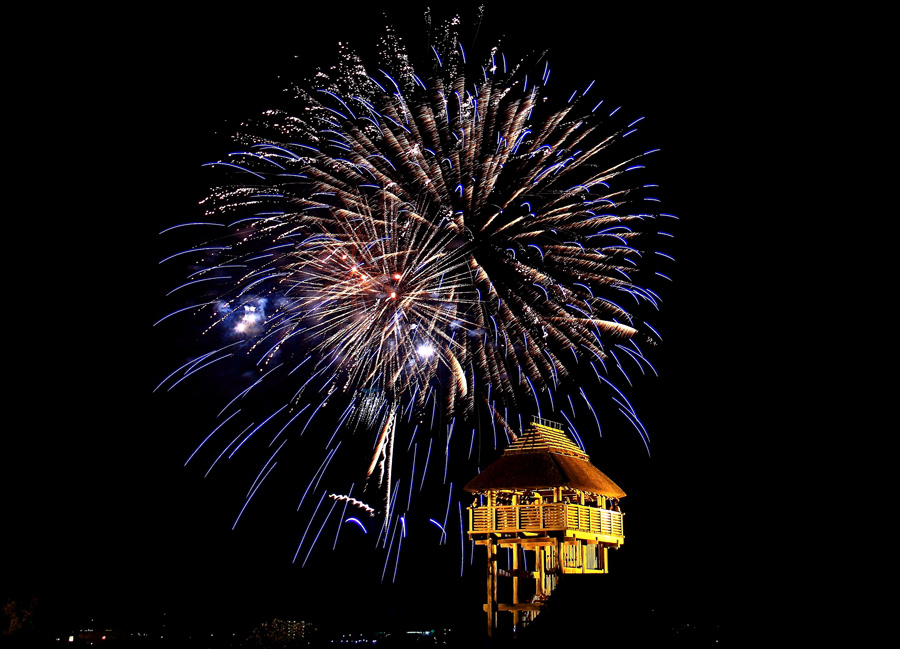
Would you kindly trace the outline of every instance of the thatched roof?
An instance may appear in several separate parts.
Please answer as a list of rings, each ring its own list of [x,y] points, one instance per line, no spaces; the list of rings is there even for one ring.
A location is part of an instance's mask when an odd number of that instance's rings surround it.
[[[625,493],[611,480],[589,462],[589,456],[580,450],[566,435],[562,428],[549,422],[531,424],[525,434],[508,447],[500,458],[491,464],[464,487],[469,492],[483,492],[499,489],[538,489],[564,486],[596,494],[618,498],[624,497]]]

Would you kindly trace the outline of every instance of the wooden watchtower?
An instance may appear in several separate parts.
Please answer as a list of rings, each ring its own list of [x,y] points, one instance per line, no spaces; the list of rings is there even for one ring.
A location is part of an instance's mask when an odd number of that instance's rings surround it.
[[[535,417],[525,433],[505,450],[501,457],[466,485],[465,489],[477,495],[469,509],[469,538],[487,548],[487,602],[484,606],[490,636],[498,627],[499,612],[512,612],[513,634],[535,617],[563,574],[595,574],[608,572],[607,554],[610,547],[618,548],[623,542],[623,517],[617,501],[626,495],[617,485],[590,463],[589,456],[569,439],[562,425]]]

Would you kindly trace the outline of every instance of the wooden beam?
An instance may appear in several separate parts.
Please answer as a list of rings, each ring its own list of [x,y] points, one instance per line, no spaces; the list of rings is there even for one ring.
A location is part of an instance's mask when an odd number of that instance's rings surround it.
[[[499,545],[511,545],[534,546],[538,546],[555,545],[556,540],[550,537],[542,537],[515,538],[511,539],[499,539]]]
[[[487,613],[487,626],[488,636],[491,637],[496,624],[496,614],[495,610],[496,600],[496,581],[495,552],[495,546],[489,543],[487,546],[488,557],[487,566],[487,603],[484,608]]]
[[[624,544],[624,537],[607,535],[578,530],[566,529],[566,536],[561,540],[568,542],[574,542],[577,540],[589,540],[597,543],[601,543],[616,546]]]
[[[512,552],[512,561],[511,570],[513,575],[512,596],[513,605],[519,605],[519,579],[518,575],[519,571],[519,549],[517,545]],[[520,622],[520,613],[519,609],[513,609],[514,634]]]
[[[498,603],[496,608],[500,611],[511,611],[515,612],[528,611],[541,611],[541,604],[528,602],[529,603],[508,604]]]
[[[538,598],[543,599],[544,595],[545,567],[545,552],[542,547],[535,550],[536,576],[536,580],[535,593]]]

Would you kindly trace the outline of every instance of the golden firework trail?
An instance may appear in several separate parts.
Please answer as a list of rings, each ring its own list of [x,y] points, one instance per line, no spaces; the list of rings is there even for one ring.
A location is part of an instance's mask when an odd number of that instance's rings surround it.
[[[294,397],[269,419],[287,420],[272,442],[305,413],[305,429],[334,393],[354,395],[326,448],[328,454],[301,499],[317,489],[340,445],[339,429],[356,423],[375,433],[366,479],[376,476],[384,495],[384,543],[390,526],[403,518],[394,496],[398,425],[418,413],[425,428],[430,404],[432,424],[438,401],[449,419],[447,446],[456,421],[476,421],[480,409],[514,439],[513,413],[559,411],[571,426],[576,410],[570,395],[583,397],[594,418],[597,414],[580,385],[589,372],[614,390],[621,411],[646,441],[646,431],[626,398],[606,377],[614,371],[628,378],[622,361],[653,370],[638,344],[654,344],[658,336],[642,315],[659,307],[660,297],[642,281],[660,275],[655,262],[671,258],[653,251],[662,236],[654,224],[666,216],[642,175],[644,158],[652,152],[623,155],[640,119],[624,119],[590,94],[594,82],[561,102],[546,93],[550,72],[547,62],[510,64],[495,46],[479,65],[467,63],[456,20],[447,23],[421,72],[414,67],[401,40],[390,30],[381,43],[382,59],[371,71],[354,52],[343,46],[337,68],[319,72],[307,87],[294,89],[298,111],[272,110],[246,126],[237,139],[242,147],[211,165],[232,177],[202,202],[207,218],[224,225],[224,236],[169,257],[195,262],[185,284],[204,295],[190,311],[210,316],[206,332],[225,328],[241,340],[188,364],[166,379],[173,382],[239,352],[256,357],[261,375],[239,398],[292,365],[299,378]],[[227,448],[231,454],[257,432],[241,432]],[[552,395],[564,385],[572,419]],[[326,395],[316,408],[301,405],[310,392]],[[418,444],[410,439],[408,446],[415,474]],[[266,477],[261,471],[248,500]],[[422,480],[432,451],[430,440]]]

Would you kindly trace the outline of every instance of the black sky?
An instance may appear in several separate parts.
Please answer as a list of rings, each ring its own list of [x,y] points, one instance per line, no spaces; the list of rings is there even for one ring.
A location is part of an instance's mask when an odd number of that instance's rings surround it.
[[[110,283],[81,308],[78,338],[67,341],[46,375],[38,371],[16,392],[31,413],[27,430],[5,443],[1,597],[38,596],[78,624],[87,616],[144,622],[165,613],[176,619],[253,622],[277,616],[309,618],[320,624],[481,625],[481,565],[460,580],[455,559],[436,546],[409,552],[396,585],[379,585],[380,567],[325,551],[312,569],[290,565],[300,524],[277,498],[259,500],[246,524],[230,531],[246,480],[228,472],[203,480],[201,471],[182,468],[185,458],[210,428],[212,403],[195,403],[183,395],[151,395],[152,388],[170,371],[169,342],[150,326],[165,310],[157,233],[165,226],[192,219],[205,188],[199,165],[222,155],[237,121],[269,107],[289,80],[333,59],[338,39],[367,47],[380,32],[380,12],[339,6],[281,12],[269,9],[182,23],[174,17],[140,53],[125,132],[112,134],[121,163],[139,155],[143,162],[125,182],[134,205],[110,206],[118,251],[97,273]],[[761,367],[769,336],[756,325],[768,307],[759,287],[761,234],[751,226],[752,205],[761,200],[762,179],[751,171],[769,146],[764,117],[780,91],[735,15],[703,20],[691,13],[651,14],[648,8],[549,10],[523,12],[518,3],[489,3],[478,40],[483,48],[491,36],[506,32],[510,48],[550,49],[553,92],[565,93],[596,78],[599,93],[647,116],[643,138],[664,150],[653,167],[667,211],[679,215],[672,286],[665,288],[661,330],[665,343],[652,356],[661,378],[643,383],[631,395],[653,438],[649,459],[634,432],[614,424],[591,458],[626,490],[627,545],[611,557],[611,574],[596,582],[598,607],[611,596],[629,611],[661,610],[686,623],[703,618],[739,627],[766,606],[759,593],[776,591],[784,573],[771,562],[762,519],[773,495],[759,491],[759,482],[778,480],[776,455],[788,422],[778,413],[780,377]],[[420,11],[390,15],[402,35],[420,28]],[[357,607],[349,620],[334,613],[338,600]],[[136,225],[138,203],[154,212]],[[432,556],[436,567],[418,570],[415,562]],[[107,254],[100,244],[92,257]]]

